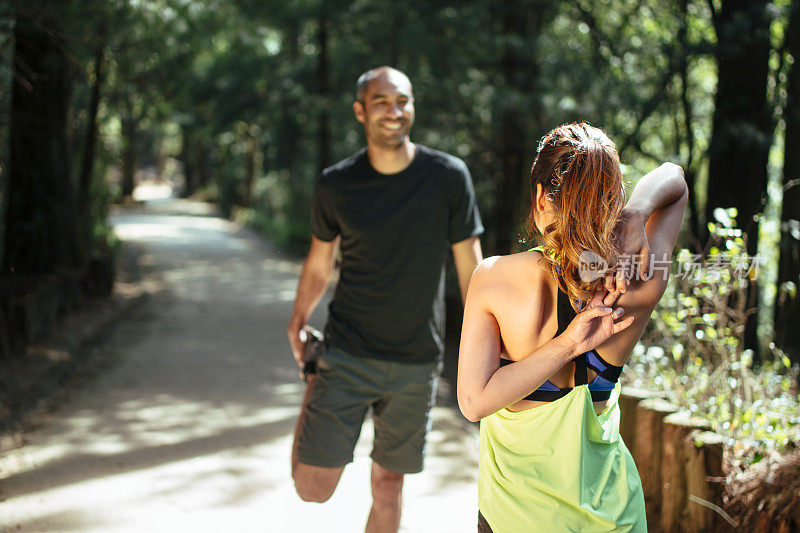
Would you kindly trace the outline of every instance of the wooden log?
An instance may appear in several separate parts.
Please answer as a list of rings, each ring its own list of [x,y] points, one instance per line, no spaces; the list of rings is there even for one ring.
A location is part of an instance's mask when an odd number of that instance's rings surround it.
[[[711,426],[707,421],[693,416],[688,411],[681,411],[670,414],[664,418],[662,431],[661,484],[661,502],[660,525],[662,531],[666,532],[679,530],[677,525],[686,521],[684,517],[687,507],[687,483],[686,479],[687,471],[686,463],[687,459],[687,439],[691,432],[700,429],[707,429]]]
[[[700,532],[733,530],[720,512],[723,506],[722,498],[725,481],[723,467],[724,438],[713,432],[696,430],[691,432],[685,442],[686,466],[686,482],[687,498],[685,520],[683,530]]]
[[[638,403],[636,416],[638,428],[638,433],[635,439],[636,460],[644,494],[649,532],[659,531],[661,503],[661,476],[662,430],[664,417],[678,410],[674,405],[660,398],[649,398]]]
[[[620,434],[624,443],[631,453],[638,466],[636,454],[636,447],[635,443],[637,431],[637,406],[639,402],[645,399],[657,397],[663,399],[667,393],[646,390],[625,386],[622,388],[619,401],[621,414],[620,427]]]

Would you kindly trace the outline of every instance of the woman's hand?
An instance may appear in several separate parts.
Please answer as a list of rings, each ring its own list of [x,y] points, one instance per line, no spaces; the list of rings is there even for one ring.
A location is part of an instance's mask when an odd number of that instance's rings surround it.
[[[630,316],[617,322],[624,314],[624,310],[621,306],[614,309],[603,304],[604,298],[609,294],[603,289],[598,289],[585,308],[575,317],[567,328],[559,337],[570,345],[575,355],[579,355],[595,348],[617,333],[629,327],[634,322],[634,317]]]

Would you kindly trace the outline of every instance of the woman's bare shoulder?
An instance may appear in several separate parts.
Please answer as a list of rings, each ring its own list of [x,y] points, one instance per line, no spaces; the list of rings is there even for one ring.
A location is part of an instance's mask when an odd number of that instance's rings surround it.
[[[543,326],[549,302],[555,297],[555,284],[550,281],[550,273],[539,252],[529,251],[505,256],[488,258],[481,263],[471,280],[467,299],[467,313],[479,309],[493,316],[499,330],[505,357],[515,360],[522,358],[542,343],[539,333]]]
[[[541,261],[542,255],[537,251],[526,251],[508,255],[488,257],[480,263],[473,274],[470,284],[470,290],[474,289],[483,295],[495,298],[508,295],[516,295],[539,289],[542,283],[545,283],[549,273]]]

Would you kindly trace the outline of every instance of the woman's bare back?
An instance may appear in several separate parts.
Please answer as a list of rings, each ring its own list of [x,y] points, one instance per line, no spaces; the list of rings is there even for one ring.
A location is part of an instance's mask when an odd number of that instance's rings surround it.
[[[595,301],[586,313],[571,322],[564,335],[553,338],[558,328],[558,320],[556,315],[558,288],[546,265],[540,264],[541,253],[531,251],[483,260],[473,274],[466,300],[459,357],[458,386],[459,407],[469,420],[478,420],[505,407],[514,410],[530,409],[542,403],[520,399],[547,380],[561,388],[574,386],[574,351],[569,343],[579,342],[589,324],[603,327],[592,331],[598,335],[594,344],[583,339],[580,350],[585,351],[593,347],[607,363],[617,366],[624,365],[645,328],[650,316],[666,287],[672,253],[682,221],[688,193],[681,169],[675,165],[664,164],[639,180],[614,229],[621,252],[637,259],[648,258],[648,265],[660,267],[651,278],[635,277],[622,295],[614,291],[605,302]],[[547,197],[537,188],[535,214],[547,218]],[[595,320],[610,307],[624,309],[624,314],[615,323],[610,313],[600,320]],[[500,365],[501,358],[522,362],[514,365]],[[541,223],[554,223],[552,216]],[[587,379],[594,379],[594,373],[590,371]],[[598,404],[596,409],[603,409],[606,405]]]
[[[497,258],[492,268],[499,280],[493,286],[492,311],[500,329],[502,358],[517,361],[523,358],[553,338],[558,328],[556,305],[558,290],[557,284],[542,263],[542,254],[534,250]],[[635,316],[633,325],[615,335],[595,350],[607,362],[616,366],[623,366],[640,337],[654,307],[661,295],[666,282],[654,278],[647,281],[633,280],[628,290],[618,298],[616,305],[623,306],[626,316]],[[570,362],[549,379],[552,384],[562,388],[574,387],[574,363]],[[514,412],[542,405],[547,402],[527,400],[521,400],[507,407]],[[595,409],[599,412],[605,409],[606,401],[595,402]],[[590,381],[596,376],[595,372],[588,368],[588,377]]]

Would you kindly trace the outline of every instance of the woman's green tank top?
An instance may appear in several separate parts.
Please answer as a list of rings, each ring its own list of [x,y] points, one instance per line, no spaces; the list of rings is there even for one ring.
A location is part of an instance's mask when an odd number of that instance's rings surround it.
[[[479,508],[495,533],[513,533],[537,531],[558,532],[589,532],[628,531],[646,533],[647,529],[641,481],[632,457],[619,435],[619,384],[616,385],[606,410],[601,415],[596,415],[587,385],[577,386],[567,395],[553,402],[520,412],[512,412],[505,408],[483,419],[480,425],[479,493]]]
[[[625,531],[647,533],[644,501],[640,478],[632,457],[619,434],[620,411],[618,402],[620,387],[619,382],[612,393],[605,410],[599,415],[595,413],[588,385],[576,386],[565,396],[557,400],[525,411],[513,412],[505,408],[483,419],[480,426],[479,487],[479,509],[495,533],[513,533],[539,531],[554,532],[594,532]]]

